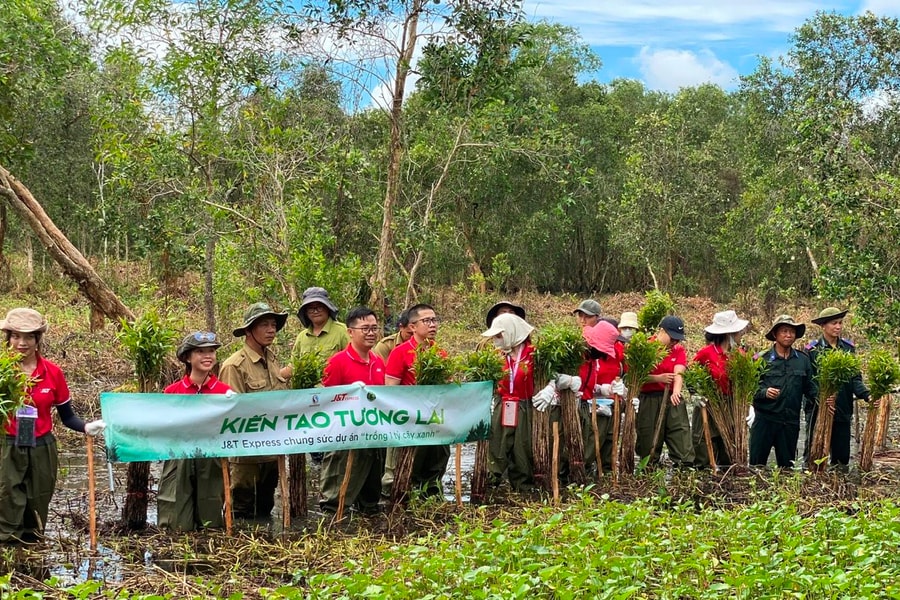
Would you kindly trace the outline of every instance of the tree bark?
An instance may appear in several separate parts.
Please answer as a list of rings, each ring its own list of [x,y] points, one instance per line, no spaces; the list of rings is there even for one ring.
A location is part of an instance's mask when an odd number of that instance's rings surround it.
[[[393,240],[393,211],[399,197],[400,169],[405,147],[402,135],[402,107],[405,91],[405,86],[417,40],[417,27],[424,0],[414,0],[412,7],[404,25],[402,45],[396,69],[392,94],[392,104],[389,112],[390,130],[390,141],[388,167],[381,232],[375,272],[372,279],[371,294],[369,301],[369,306],[382,306],[387,287],[388,272],[391,264]]]
[[[121,319],[134,320],[134,315],[109,288],[78,249],[72,244],[53,222],[27,188],[5,169],[0,166],[0,195],[4,196],[20,217],[29,225],[48,253],[59,264],[66,275],[75,281],[81,291],[87,298],[95,310],[114,321]]]

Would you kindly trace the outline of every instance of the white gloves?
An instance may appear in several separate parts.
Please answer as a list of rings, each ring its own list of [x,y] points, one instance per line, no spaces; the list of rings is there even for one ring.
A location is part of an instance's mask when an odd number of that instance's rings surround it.
[[[748,427],[752,427],[755,420],[755,412],[753,406],[750,406],[748,414],[746,420]]]
[[[227,398],[231,398],[235,396],[236,394],[236,392],[234,390],[230,389],[224,393],[224,396]]]
[[[94,437],[101,433],[106,427],[105,422],[101,419],[85,423],[84,430],[85,434],[91,437]]]
[[[579,376],[572,376],[564,374],[557,375],[556,384],[557,390],[570,390],[574,392],[579,392],[583,383]]]
[[[627,396],[627,389],[624,383],[621,379],[616,379],[611,385],[611,390],[613,395],[617,395],[623,398]]]
[[[611,398],[613,393],[612,390],[612,384],[606,383],[608,384],[603,384],[595,385],[594,390],[594,396],[596,397]]]
[[[537,411],[542,412],[546,411],[551,405],[558,401],[555,400],[556,394],[556,382],[552,381],[548,385],[534,395],[532,399],[533,406]]]
[[[638,397],[634,397],[631,401],[635,412],[636,413],[639,411],[640,401]]]

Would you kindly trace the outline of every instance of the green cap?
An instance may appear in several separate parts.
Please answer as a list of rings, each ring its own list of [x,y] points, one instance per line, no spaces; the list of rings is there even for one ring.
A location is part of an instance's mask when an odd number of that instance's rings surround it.
[[[823,325],[829,322],[838,319],[842,319],[847,314],[848,310],[841,310],[835,307],[827,307],[820,312],[817,318],[811,320],[812,322],[818,325]]]
[[[192,349],[207,347],[218,348],[222,346],[215,333],[202,331],[197,331],[187,335],[179,346],[176,351],[176,357],[182,362],[187,363],[187,357]]]
[[[258,302],[249,307],[244,316],[244,324],[240,327],[233,330],[234,337],[243,337],[246,333],[246,329],[252,325],[258,319],[267,316],[271,316],[275,318],[276,322],[276,330],[280,331],[285,325],[288,315],[286,312],[282,313],[276,312],[266,303],[262,302]]]

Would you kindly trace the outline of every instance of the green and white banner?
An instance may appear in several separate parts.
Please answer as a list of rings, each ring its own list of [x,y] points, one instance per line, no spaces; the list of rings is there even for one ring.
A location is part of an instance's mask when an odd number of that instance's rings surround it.
[[[104,433],[110,462],[127,462],[204,457],[228,457],[289,454],[366,448],[453,444],[486,439],[489,434],[493,384],[488,382],[433,386],[367,386],[349,385],[321,388],[237,394],[229,398],[223,395],[101,393],[101,413],[107,425]]]

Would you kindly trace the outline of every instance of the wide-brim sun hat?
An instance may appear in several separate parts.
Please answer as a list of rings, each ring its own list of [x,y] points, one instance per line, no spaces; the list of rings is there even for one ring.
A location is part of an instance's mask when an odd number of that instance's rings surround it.
[[[288,312],[276,312],[267,304],[263,302],[252,304],[245,313],[244,318],[244,324],[240,327],[233,330],[234,337],[243,337],[246,333],[246,329],[250,327],[255,321],[262,317],[271,316],[275,318],[276,324],[276,331],[280,331],[285,326],[288,316]]]
[[[618,329],[610,323],[606,321],[599,321],[596,325],[583,327],[582,334],[589,346],[609,356],[615,355],[615,343],[619,336]]]
[[[821,311],[817,317],[813,319],[811,319],[812,323],[819,325],[824,325],[831,321],[844,318],[848,311],[849,310],[844,310],[834,307],[827,307]]]
[[[711,325],[707,326],[704,331],[710,334],[718,335],[725,334],[732,334],[744,331],[749,324],[749,321],[738,318],[736,312],[732,310],[726,310],[715,314]]]
[[[490,328],[493,321],[498,315],[499,310],[504,307],[509,307],[513,312],[515,314],[525,321],[526,317],[526,311],[522,306],[512,302],[504,300],[500,300],[488,309],[486,316],[486,326]]]
[[[43,333],[48,330],[49,325],[44,317],[37,311],[30,308],[21,307],[9,310],[5,317],[0,323],[0,330],[21,333]]]
[[[779,326],[784,325],[788,325],[795,328],[796,338],[801,338],[805,334],[806,328],[806,324],[796,322],[792,316],[783,314],[776,317],[769,331],[765,334],[765,338],[771,341],[775,341],[775,333]]]
[[[309,305],[317,302],[323,304],[328,309],[330,318],[334,320],[337,315],[337,308],[331,300],[326,290],[321,287],[309,287],[303,292],[300,306],[296,314],[304,327],[311,327],[311,322],[303,310]]]
[[[202,331],[197,331],[185,336],[176,351],[176,357],[182,362],[187,362],[186,357],[192,349],[209,347],[218,348],[222,346],[215,333]]]

